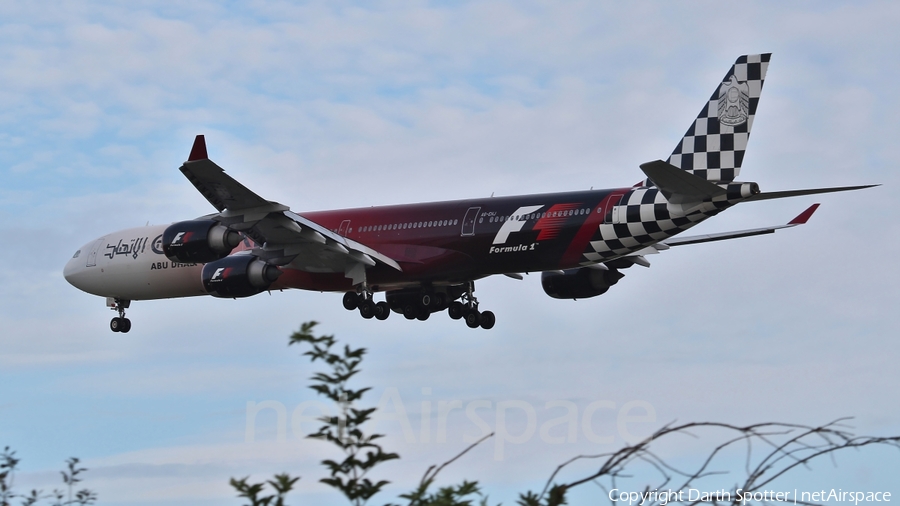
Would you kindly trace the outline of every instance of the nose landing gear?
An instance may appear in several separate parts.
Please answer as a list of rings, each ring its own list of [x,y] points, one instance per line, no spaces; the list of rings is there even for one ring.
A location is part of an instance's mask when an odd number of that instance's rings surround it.
[[[128,333],[131,329],[131,321],[125,317],[125,311],[130,305],[131,300],[115,298],[117,299],[108,299],[107,304],[111,309],[118,312],[119,316],[113,318],[110,322],[110,329],[114,332]]]

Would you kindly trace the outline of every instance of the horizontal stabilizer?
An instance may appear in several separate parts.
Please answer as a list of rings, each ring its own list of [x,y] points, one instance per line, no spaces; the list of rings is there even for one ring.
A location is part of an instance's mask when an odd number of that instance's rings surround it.
[[[866,185],[842,187],[823,188],[785,191],[760,193],[749,197],[744,201],[753,201],[783,198],[808,195],[847,191],[856,190],[880,186],[879,184]]]
[[[700,202],[728,193],[724,189],[715,184],[661,160],[640,164],[641,169],[647,176],[660,190],[670,203],[676,204]]]
[[[670,246],[693,244],[760,235],[772,233],[780,229],[793,227],[799,225],[805,224],[819,206],[817,202],[808,208],[786,224],[761,228],[736,231],[714,234],[690,236],[686,237],[675,237],[660,243]]]

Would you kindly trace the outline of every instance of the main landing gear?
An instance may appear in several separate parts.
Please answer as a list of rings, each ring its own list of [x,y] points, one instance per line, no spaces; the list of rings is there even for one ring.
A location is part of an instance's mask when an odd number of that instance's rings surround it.
[[[366,319],[375,318],[379,320],[386,320],[390,315],[390,308],[387,302],[381,302],[375,303],[370,292],[364,290],[360,293],[352,292],[345,293],[343,297],[343,306],[348,310],[354,310],[358,309],[361,316]]]
[[[473,295],[474,289],[474,282],[468,282],[466,288],[466,292],[461,296],[462,302],[458,301],[451,303],[448,309],[449,316],[454,319],[463,319],[468,327],[472,328],[476,328],[480,327],[487,330],[492,329],[496,322],[495,314],[490,311],[479,312],[478,307],[478,303],[477,298]]]
[[[407,320],[413,320],[426,321],[432,313],[441,311],[447,308],[448,304],[448,294],[422,289],[424,290],[403,290],[387,293],[388,302],[392,309],[397,312],[402,314]]]
[[[131,321],[125,317],[125,311],[130,305],[131,300],[121,299],[113,299],[112,301],[108,301],[108,304],[111,309],[117,311],[119,315],[118,317],[114,317],[110,322],[110,329],[114,332],[128,333],[131,329]]]
[[[375,303],[372,299],[372,293],[362,287],[356,292],[346,292],[343,297],[343,306],[348,310],[358,310],[361,316],[367,319],[375,318],[381,320],[387,319],[391,311],[401,314],[407,319],[425,321],[434,313],[447,310],[452,319],[463,319],[470,328],[492,329],[496,321],[494,313],[490,311],[479,312],[477,299],[473,296],[474,282],[469,282],[464,285],[457,285],[449,287],[395,290],[386,293],[386,301]]]

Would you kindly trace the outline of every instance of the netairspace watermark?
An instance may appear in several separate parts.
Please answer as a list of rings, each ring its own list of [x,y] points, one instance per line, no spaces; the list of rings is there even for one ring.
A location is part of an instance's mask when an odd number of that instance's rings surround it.
[[[575,402],[567,400],[553,400],[545,402],[542,407],[555,416],[538,425],[538,411],[532,403],[522,400],[508,400],[494,401],[483,399],[471,400],[464,404],[462,400],[421,400],[419,407],[419,432],[414,431],[408,412],[397,387],[385,388],[370,422],[370,432],[382,432],[392,424],[400,427],[405,443],[448,443],[448,419],[454,411],[465,416],[468,423],[462,435],[462,443],[472,443],[493,432],[494,460],[503,460],[506,444],[526,444],[536,436],[543,442],[549,444],[573,443],[586,441],[598,444],[615,444],[617,435],[623,442],[634,443],[642,440],[644,436],[636,436],[631,431],[640,429],[639,424],[651,424],[657,421],[655,408],[647,401],[633,400],[620,405],[610,400],[594,400],[580,409]],[[303,426],[319,428],[322,416],[340,416],[336,405],[315,400],[298,403],[291,413],[290,424],[292,435],[300,440],[314,431],[304,431]],[[251,443],[256,440],[257,416],[262,412],[274,411],[276,418],[276,436],[278,441],[287,441],[288,411],[285,405],[279,401],[267,400],[262,402],[248,401],[246,407],[246,423],[245,442]],[[615,431],[596,430],[601,420],[615,418]],[[431,388],[422,388],[423,395],[431,395]],[[472,435],[472,427],[480,433]]]
[[[820,490],[816,491],[782,490],[746,491],[739,489],[733,492],[725,490],[707,491],[692,488],[679,490],[668,489],[664,490],[624,491],[614,487],[608,494],[610,501],[636,506],[655,504],[664,506],[670,503],[699,502],[716,502],[729,503],[736,502],[742,505],[765,502],[799,504],[814,502],[819,503],[854,503],[852,504],[891,502],[891,492],[873,491],[845,491],[841,489]]]

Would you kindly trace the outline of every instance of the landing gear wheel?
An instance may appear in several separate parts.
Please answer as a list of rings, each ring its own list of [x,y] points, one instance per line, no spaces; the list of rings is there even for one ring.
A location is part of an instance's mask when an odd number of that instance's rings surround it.
[[[481,315],[478,310],[473,308],[468,311],[465,315],[465,320],[468,327],[473,328],[478,328],[480,324],[481,319]]]
[[[457,301],[453,301],[450,305],[448,309],[448,313],[451,318],[455,320],[462,318],[465,308],[462,303]]]
[[[390,307],[386,301],[380,301],[375,306],[375,318],[379,320],[385,320],[389,317],[391,312]]]
[[[359,306],[360,298],[358,294],[354,292],[346,292],[343,297],[342,303],[344,308],[351,311],[357,309]]]
[[[110,329],[114,332],[119,332],[126,333],[130,331],[131,327],[131,323],[129,319],[125,318],[125,311],[130,305],[131,300],[123,299],[107,299],[107,304],[112,310],[117,311],[119,316],[113,318],[110,322]]]
[[[359,304],[359,311],[361,316],[366,319],[370,319],[375,316],[376,312],[376,305],[371,299],[367,299]]]
[[[486,330],[492,329],[495,324],[496,320],[494,313],[490,311],[483,311],[480,316],[480,327]]]
[[[131,327],[131,323],[129,319],[122,317],[116,317],[111,320],[110,324],[110,328],[113,332],[117,332],[126,333],[130,331]]]
[[[407,304],[403,306],[403,314],[406,319],[411,320],[415,319],[418,315],[418,307],[414,304]]]
[[[418,303],[420,307],[426,309],[431,307],[435,300],[432,294],[428,293],[421,293],[418,298]]]
[[[425,321],[429,318],[431,313],[426,309],[420,309],[416,317],[419,321]]]
[[[441,311],[448,308],[448,298],[446,294],[442,293],[436,293],[434,299],[435,297],[435,311]]]

